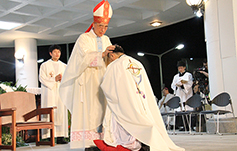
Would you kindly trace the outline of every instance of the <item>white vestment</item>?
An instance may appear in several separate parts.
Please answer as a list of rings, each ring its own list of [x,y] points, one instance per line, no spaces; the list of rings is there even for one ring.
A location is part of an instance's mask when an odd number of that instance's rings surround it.
[[[62,80],[59,91],[61,99],[67,107],[72,114],[71,137],[70,148],[83,148],[91,146],[94,146],[93,140],[101,138],[99,134],[96,129],[102,124],[104,116],[106,104],[105,98],[103,93],[100,87],[99,87],[106,68],[105,64],[102,58],[102,52],[99,52],[97,46],[97,37],[93,30],[87,33],[83,33],[78,39],[75,44]],[[112,45],[109,38],[104,35],[101,37],[102,43],[102,50],[105,50],[108,46]]]
[[[174,95],[169,93],[165,96],[164,96],[159,100],[158,105],[161,113],[173,112],[174,110],[168,107],[169,106],[164,107],[164,104],[168,101],[173,97],[174,97]],[[170,117],[168,121],[167,118],[167,116],[162,116],[164,122],[167,126],[168,122],[169,122],[170,125],[174,125],[173,118],[174,117]]]
[[[173,79],[171,86],[171,87],[174,91],[175,96],[179,96],[181,100],[181,104],[182,110],[185,110],[183,104],[185,102],[190,98],[193,94],[192,88],[193,82],[192,74],[188,72],[185,72],[185,74],[181,76],[178,75],[180,74],[176,74]],[[186,105],[186,110],[192,110],[192,108],[191,108]],[[183,85],[183,87],[184,88],[182,88],[178,86],[175,85],[179,84],[177,85]],[[184,84],[181,83],[181,80],[186,81]],[[175,111],[180,111],[180,108],[179,108]]]
[[[50,59],[42,64],[40,67],[40,70],[39,79],[41,83],[41,106],[42,108],[47,107],[51,107],[55,106],[58,108],[54,110],[55,137],[68,137],[68,112],[65,105],[64,105],[60,99],[59,94],[59,90],[60,82],[55,82],[55,77],[59,74],[63,74],[67,65],[58,60],[57,62]],[[42,138],[46,138],[50,137],[50,135],[49,130],[45,129],[42,132]],[[48,115],[42,115],[42,120],[49,120],[49,119]]]
[[[112,127],[111,122],[112,117],[130,134],[139,141],[149,146],[150,146],[150,151],[183,151],[184,149],[179,147],[175,145],[169,137],[167,133],[159,110],[157,106],[156,100],[154,95],[149,81],[145,70],[141,63],[129,56],[123,55],[108,66],[102,82],[101,87],[104,93],[107,100],[107,107],[104,124],[105,129],[104,140],[108,145],[115,146],[121,144],[114,144],[115,140],[113,139],[115,134],[111,131]]]

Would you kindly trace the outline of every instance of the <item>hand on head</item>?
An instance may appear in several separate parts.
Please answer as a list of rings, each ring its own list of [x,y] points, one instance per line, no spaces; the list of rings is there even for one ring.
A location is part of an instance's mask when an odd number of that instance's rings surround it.
[[[102,54],[103,59],[105,56],[107,56],[108,53],[112,53],[115,48],[115,46],[114,45],[110,45],[110,47],[109,45],[103,53]]]

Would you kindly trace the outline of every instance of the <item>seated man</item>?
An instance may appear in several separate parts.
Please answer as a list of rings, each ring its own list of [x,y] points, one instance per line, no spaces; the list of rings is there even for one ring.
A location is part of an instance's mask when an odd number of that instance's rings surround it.
[[[158,105],[161,113],[163,113],[172,112],[173,110],[167,106],[164,106],[165,103],[171,99],[174,95],[169,93],[169,91],[167,87],[164,87],[162,91],[163,97],[158,101]],[[167,116],[162,116],[163,120],[165,125],[168,125],[168,122],[172,130],[174,124],[173,119],[173,117],[170,117],[168,121]]]
[[[101,86],[107,100],[107,107],[104,122],[105,133],[104,134],[104,142],[94,141],[98,148],[104,151],[109,150],[109,151],[117,150],[121,146],[126,150],[138,151],[141,147],[140,143],[146,144],[150,147],[150,151],[183,151],[184,149],[175,145],[169,137],[167,133],[159,110],[157,107],[156,101],[149,81],[145,69],[141,63],[133,58],[124,54],[123,48],[117,45],[114,51],[108,55],[108,63],[112,62],[107,68]],[[105,146],[109,147],[108,150]]]

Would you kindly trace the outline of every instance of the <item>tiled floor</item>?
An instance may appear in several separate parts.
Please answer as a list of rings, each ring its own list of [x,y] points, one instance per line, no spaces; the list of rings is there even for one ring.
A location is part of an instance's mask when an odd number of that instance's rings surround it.
[[[223,136],[211,134],[198,135],[182,134],[179,134],[175,135],[170,135],[170,137],[177,145],[186,149],[186,151],[236,151],[237,149],[237,135],[223,135]],[[30,146],[26,147],[21,147],[17,148],[17,151],[83,151],[83,149],[70,149],[70,145],[69,144],[63,145],[56,145],[55,147],[43,146],[37,146],[36,148],[35,144],[30,144]]]

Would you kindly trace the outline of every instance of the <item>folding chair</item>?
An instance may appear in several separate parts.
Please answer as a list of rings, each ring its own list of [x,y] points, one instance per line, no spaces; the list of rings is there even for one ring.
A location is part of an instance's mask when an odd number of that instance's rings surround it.
[[[179,108],[180,106],[180,98],[177,96],[175,96],[173,97],[164,104],[164,107],[168,106],[170,108],[174,110],[175,109]],[[173,132],[172,134],[175,134],[175,122],[176,118],[175,118],[177,114],[176,114],[177,112],[176,111],[172,111],[172,112],[161,113],[162,116],[167,116],[168,123],[167,128],[168,131],[169,129],[169,117],[171,116],[175,117],[173,119],[174,123]],[[184,118],[183,121],[184,123]]]
[[[230,96],[227,92],[223,92],[221,93],[214,98],[211,102],[211,104],[215,104],[217,106],[221,107],[225,107],[229,105],[230,103],[231,108],[230,112],[229,110],[216,110],[206,111],[202,111],[201,110],[200,115],[210,114],[214,115],[217,115],[217,122],[215,122],[215,118],[213,118],[216,126],[216,134],[222,135],[223,134],[219,133],[219,115],[229,114],[229,113],[233,115],[235,126],[236,128],[236,125],[234,111],[232,104],[232,102]],[[200,130],[200,124],[199,126],[199,132]]]
[[[192,108],[193,108],[193,110],[188,110],[183,113],[189,115],[189,122],[188,120],[189,126],[189,134],[192,134],[191,128],[192,122],[191,124],[192,115],[200,115],[199,113],[202,111],[198,111],[194,109],[198,108],[202,107],[202,103],[201,101],[202,99],[200,95],[199,94],[195,94],[187,100],[184,104],[185,107],[186,105]],[[201,121],[198,122],[201,123]]]

